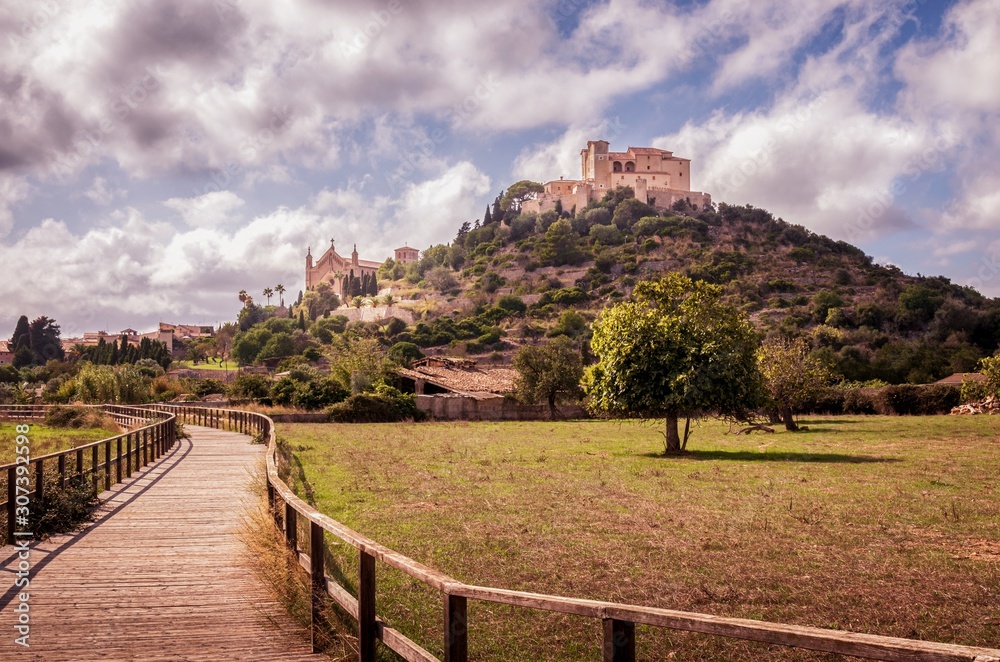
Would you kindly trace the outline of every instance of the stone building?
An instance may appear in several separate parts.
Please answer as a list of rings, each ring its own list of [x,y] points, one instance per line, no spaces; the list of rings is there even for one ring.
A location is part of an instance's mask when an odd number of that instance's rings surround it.
[[[711,204],[711,196],[706,193],[692,191],[690,187],[690,159],[675,156],[669,151],[648,147],[640,148],[630,147],[624,152],[611,152],[607,141],[588,141],[587,148],[581,151],[581,180],[566,180],[562,178],[545,183],[543,192],[522,204],[522,211],[539,213],[554,209],[559,202],[563,210],[582,209],[592,201],[601,199],[609,191],[620,186],[632,187],[636,198],[662,211],[668,209],[679,200],[687,200],[700,208]]]
[[[310,247],[307,251],[305,270],[305,282],[307,290],[314,290],[321,282],[327,282],[335,293],[343,300],[345,295],[342,290],[345,276],[361,279],[365,277],[374,279],[378,268],[382,266],[380,262],[359,259],[356,244],[349,259],[341,256],[335,250],[334,239],[331,240],[329,249],[314,263]]]
[[[404,246],[394,250],[394,262],[399,263],[406,264],[419,261],[419,250],[408,246]]]

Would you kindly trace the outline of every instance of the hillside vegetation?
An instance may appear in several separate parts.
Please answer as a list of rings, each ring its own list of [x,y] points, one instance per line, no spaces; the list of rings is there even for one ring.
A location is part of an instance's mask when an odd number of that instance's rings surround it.
[[[498,198],[481,222],[463,224],[452,243],[428,247],[418,263],[404,265],[388,260],[379,271],[380,285],[417,313],[418,322],[394,335],[390,342],[410,342],[430,352],[479,354],[498,351],[508,355],[520,346],[544,336],[568,335],[587,349],[590,324],[604,307],[630,295],[635,282],[673,271],[723,286],[727,296],[747,312],[765,336],[806,337],[813,351],[846,380],[924,383],[958,372],[974,371],[980,358],[994,354],[1000,343],[1000,300],[986,298],[971,288],[955,285],[944,277],[908,276],[895,267],[877,264],[859,248],[776,218],[762,209],[721,204],[715,209],[696,210],[682,204],[664,215],[632,197],[631,189],[620,188],[583,210],[522,215],[508,196]]]

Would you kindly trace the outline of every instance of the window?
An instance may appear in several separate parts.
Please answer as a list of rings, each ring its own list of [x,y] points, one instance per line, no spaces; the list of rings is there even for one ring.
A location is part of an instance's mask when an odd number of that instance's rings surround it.
[[[613,161],[613,172],[621,172],[622,170],[622,166],[621,162],[617,161]]]
[[[647,165],[647,170],[651,170],[651,166]]]

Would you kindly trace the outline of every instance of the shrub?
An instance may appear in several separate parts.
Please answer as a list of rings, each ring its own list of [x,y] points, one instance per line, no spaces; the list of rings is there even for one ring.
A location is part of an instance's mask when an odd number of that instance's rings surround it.
[[[896,386],[889,386],[879,390],[876,396],[876,407],[879,413],[884,414],[907,415],[929,415],[949,413],[952,408],[959,405],[961,398],[961,391],[960,387],[949,385],[919,385],[905,384]]]
[[[423,420],[425,414],[416,408],[414,395],[404,394],[391,387],[380,385],[375,392],[352,395],[344,401],[327,408],[332,421],[342,423],[379,423]]]
[[[259,400],[268,397],[270,390],[270,381],[265,375],[247,374],[241,374],[234,379],[233,383],[228,390],[229,397],[234,400]]]
[[[519,297],[514,295],[504,295],[497,300],[496,307],[509,313],[514,314],[521,314],[525,312],[527,307],[523,300]]]
[[[77,406],[60,406],[56,405],[47,411],[44,424],[51,427],[76,429],[93,428],[101,428],[116,429],[116,424],[101,410],[96,408]]]
[[[53,472],[45,477],[45,487],[42,499],[33,501],[29,517],[29,526],[36,536],[44,537],[50,534],[71,531],[80,523],[88,520],[92,512],[99,503],[95,492],[87,480],[72,479],[65,489],[60,486],[57,474]]]
[[[192,382],[191,391],[200,398],[210,394],[222,394],[226,392],[226,385],[221,381],[214,379],[199,379]]]

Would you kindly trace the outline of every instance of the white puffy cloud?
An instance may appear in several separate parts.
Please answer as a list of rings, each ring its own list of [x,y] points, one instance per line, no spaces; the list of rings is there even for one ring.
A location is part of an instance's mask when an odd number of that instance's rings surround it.
[[[97,205],[106,206],[110,204],[117,198],[123,197],[127,194],[126,190],[110,183],[104,176],[95,177],[91,186],[87,190],[83,192],[83,196],[89,199]]]
[[[229,224],[242,220],[234,212],[245,205],[245,201],[237,195],[228,190],[208,192],[202,195],[190,198],[171,198],[162,203],[167,207],[178,212],[187,223],[194,227],[211,227]]]

